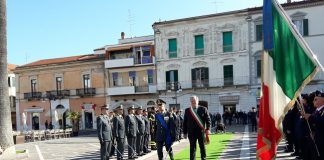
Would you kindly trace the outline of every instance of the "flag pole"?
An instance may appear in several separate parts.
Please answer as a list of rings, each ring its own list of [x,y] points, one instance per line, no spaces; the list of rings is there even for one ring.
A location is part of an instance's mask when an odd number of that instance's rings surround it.
[[[309,130],[310,136],[315,146],[316,152],[317,152],[317,156],[320,157],[320,154],[316,143],[315,142],[315,141],[312,130],[311,131],[310,125],[308,119],[303,118],[305,119]],[[297,105],[297,106],[300,110],[302,115],[305,115],[306,113],[304,109],[304,107],[302,103],[301,103],[297,100],[296,99]],[[299,100],[303,99],[302,98],[301,95],[299,95]]]

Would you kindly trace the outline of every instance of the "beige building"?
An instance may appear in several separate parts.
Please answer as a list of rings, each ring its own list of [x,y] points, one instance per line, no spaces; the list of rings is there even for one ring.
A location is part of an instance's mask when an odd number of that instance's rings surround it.
[[[71,126],[71,122],[67,117],[67,112],[72,111],[81,112],[80,129],[96,129],[96,116],[100,114],[99,106],[106,105],[105,91],[104,56],[103,54],[87,54],[89,55],[84,55],[69,57],[42,60],[17,67],[15,70],[17,84],[16,88],[17,102],[17,110],[16,115],[18,130],[29,129],[45,129],[45,122],[52,122],[55,128],[62,128]]]
[[[15,77],[15,73],[14,75],[13,71],[16,67],[16,65],[12,64],[8,64],[8,79],[9,95],[11,113],[11,117],[12,125],[13,129],[16,129],[16,98]]]
[[[121,104],[126,108],[133,105],[136,107],[140,106],[145,107],[153,105],[157,97],[156,80],[156,69],[155,65],[154,44],[154,36],[147,36],[131,38],[124,38],[124,34],[123,32],[118,44],[114,45],[108,45],[101,48],[95,50],[95,52],[104,53],[106,54],[105,67],[106,68],[105,72],[107,76],[107,96],[107,100],[112,108],[114,108]]]

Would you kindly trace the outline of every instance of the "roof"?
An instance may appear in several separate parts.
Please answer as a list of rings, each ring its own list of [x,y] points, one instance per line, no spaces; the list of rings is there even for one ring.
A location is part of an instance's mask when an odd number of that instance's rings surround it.
[[[262,11],[262,6],[259,7],[250,8],[246,8],[246,9],[232,11],[219,13],[206,15],[192,17],[179,19],[172,20],[160,22],[155,22],[152,26],[168,24],[180,22],[206,18],[222,16],[236,14],[247,12],[260,11]],[[318,5],[318,2],[324,2],[324,0],[303,0],[305,1],[300,1],[288,3],[280,4],[285,8],[293,8],[306,7],[311,6]]]
[[[86,61],[95,59],[99,59],[104,57],[104,55],[98,54],[85,54],[87,55],[82,55],[67,57],[58,58],[50,59],[45,59],[37,61],[27,64],[18,67],[16,68],[31,67],[44,65],[55,64],[65,63],[81,61]]]
[[[12,71],[13,70],[18,66],[14,64],[9,64],[7,65],[8,71]]]

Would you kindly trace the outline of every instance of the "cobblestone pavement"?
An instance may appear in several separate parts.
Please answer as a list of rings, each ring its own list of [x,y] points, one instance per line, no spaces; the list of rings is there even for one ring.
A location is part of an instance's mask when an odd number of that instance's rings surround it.
[[[19,158],[26,160],[99,160],[100,156],[99,152],[100,146],[97,138],[95,134],[90,135],[68,138],[59,139],[33,142],[16,145],[16,149],[19,150],[27,149],[29,152],[29,158]],[[229,141],[224,152],[219,155],[219,159],[226,159],[230,160],[234,159],[238,159],[242,160],[247,159],[256,159],[256,138],[257,134],[249,132],[249,127],[241,125],[234,125],[227,127],[227,132],[233,132],[234,134],[233,139]],[[175,142],[173,146],[174,153],[178,153],[183,149],[189,146],[189,143],[187,139],[184,139],[179,142]],[[279,145],[277,159],[295,159],[295,157],[291,157],[289,153],[284,153],[283,143]],[[157,160],[157,151],[153,151],[148,154],[136,159],[140,160]],[[124,157],[127,157],[127,148],[124,153]],[[110,159],[116,159],[115,156]],[[166,151],[164,151],[164,155],[166,155]]]

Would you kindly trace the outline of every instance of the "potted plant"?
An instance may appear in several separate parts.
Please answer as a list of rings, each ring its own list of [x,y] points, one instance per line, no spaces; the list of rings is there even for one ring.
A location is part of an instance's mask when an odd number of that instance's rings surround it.
[[[78,136],[79,128],[79,123],[81,116],[80,112],[71,111],[67,114],[69,115],[66,117],[70,119],[72,124],[72,128],[73,136]]]

